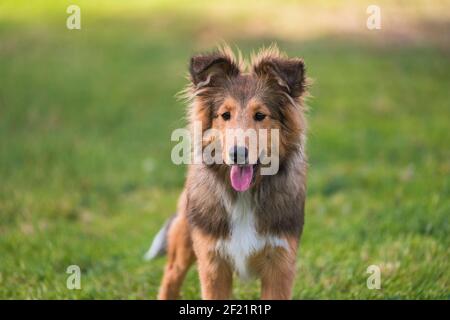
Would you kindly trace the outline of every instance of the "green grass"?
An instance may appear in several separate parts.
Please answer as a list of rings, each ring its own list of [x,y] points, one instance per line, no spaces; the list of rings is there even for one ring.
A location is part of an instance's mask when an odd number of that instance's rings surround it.
[[[184,126],[184,106],[173,97],[184,86],[187,61],[194,51],[214,46],[214,42],[199,40],[210,22],[198,18],[207,14],[201,6],[152,3],[147,14],[138,0],[97,8],[82,1],[82,31],[68,31],[65,27],[66,3],[49,1],[23,2],[5,1],[0,8],[0,298],[63,299],[155,299],[165,259],[147,263],[141,258],[160,226],[175,210],[177,197],[183,185],[185,168],[173,165],[170,159],[172,129]],[[258,36],[251,37],[228,36],[226,40],[241,47],[245,53],[274,41],[290,55],[304,56],[310,77],[315,79],[310,100],[308,152],[310,161],[305,227],[298,259],[298,274],[294,291],[294,299],[359,299],[450,298],[450,218],[449,50],[426,42],[392,46],[375,44],[365,39],[322,37],[302,41]],[[236,282],[233,297],[245,299],[259,298],[259,284]],[[367,266],[377,264],[382,269],[382,287],[379,291],[366,289]],[[82,290],[67,290],[65,269],[72,264],[80,265]],[[183,298],[200,299],[198,277],[193,267],[183,287]]]

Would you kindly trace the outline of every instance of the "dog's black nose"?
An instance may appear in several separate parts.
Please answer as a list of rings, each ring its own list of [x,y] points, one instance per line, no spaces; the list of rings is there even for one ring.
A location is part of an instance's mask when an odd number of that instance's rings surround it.
[[[230,160],[235,164],[246,164],[248,161],[248,151],[247,147],[241,146],[234,146],[230,148],[229,153]]]

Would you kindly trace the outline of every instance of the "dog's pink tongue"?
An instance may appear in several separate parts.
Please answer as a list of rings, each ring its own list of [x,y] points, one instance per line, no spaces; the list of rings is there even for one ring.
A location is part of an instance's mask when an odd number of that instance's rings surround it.
[[[230,176],[232,186],[236,191],[240,191],[241,192],[245,191],[249,188],[252,181],[253,175],[253,166],[251,165],[243,166],[233,165],[231,169]]]

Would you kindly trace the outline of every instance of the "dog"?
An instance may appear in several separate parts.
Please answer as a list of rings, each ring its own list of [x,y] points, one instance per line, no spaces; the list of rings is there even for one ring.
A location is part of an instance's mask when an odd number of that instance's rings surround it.
[[[213,143],[219,146],[213,156],[219,155],[227,161],[220,163],[199,163],[189,165],[185,186],[179,199],[177,212],[156,235],[146,257],[151,259],[166,253],[168,258],[158,295],[159,299],[178,299],[183,280],[190,266],[197,260],[202,299],[227,299],[231,298],[233,274],[243,279],[259,278],[261,282],[261,299],[290,299],[296,271],[296,255],[303,229],[306,188],[307,161],[305,151],[306,124],[304,103],[308,86],[303,59],[289,58],[278,50],[276,46],[272,46],[252,55],[249,66],[244,62],[240,53],[238,59],[229,47],[220,48],[210,53],[196,55],[191,58],[189,69],[189,84],[184,93],[188,100],[188,122],[191,129],[193,123],[201,123],[203,133],[209,129],[222,134],[218,137],[207,137],[202,139],[201,151]],[[250,150],[248,136],[238,144],[235,140],[226,139],[225,130],[253,130],[258,137],[263,130],[278,130],[278,139],[263,150],[268,154],[275,151],[279,164],[275,174],[260,174],[272,164],[262,161],[260,153]]]

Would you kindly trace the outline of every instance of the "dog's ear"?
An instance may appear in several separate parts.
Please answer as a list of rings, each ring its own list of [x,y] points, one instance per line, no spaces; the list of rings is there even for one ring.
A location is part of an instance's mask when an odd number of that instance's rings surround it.
[[[240,72],[238,67],[232,59],[224,54],[218,53],[212,53],[210,54],[193,56],[190,62],[190,66],[189,70],[192,83],[198,88],[208,86],[216,86],[220,81],[230,77],[237,76]]]
[[[305,68],[303,59],[295,58],[266,58],[268,59],[263,59],[253,66],[254,73],[259,76],[266,77],[274,84],[294,98],[298,98],[305,92],[306,84]]]

